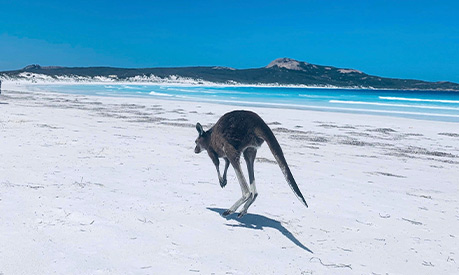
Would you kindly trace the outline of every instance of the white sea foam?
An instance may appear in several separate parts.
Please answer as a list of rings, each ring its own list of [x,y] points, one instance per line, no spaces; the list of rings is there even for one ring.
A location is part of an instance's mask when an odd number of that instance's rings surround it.
[[[122,89],[129,89],[133,90],[134,89],[138,89],[139,87],[131,85],[123,85],[119,88]]]
[[[379,99],[388,100],[407,101],[425,102],[429,102],[448,103],[454,103],[458,104],[459,102],[458,100],[446,100],[428,99],[411,98],[393,97],[386,97],[380,96]]]
[[[181,92],[192,93],[199,93],[212,94],[216,94],[216,92],[214,92],[206,90],[198,90],[188,89],[172,88],[166,88],[166,90],[171,91]]]
[[[381,106],[394,107],[415,108],[429,109],[450,110],[459,110],[459,108],[451,107],[432,106],[422,105],[418,105],[398,104],[383,103],[373,102],[353,101],[332,100],[330,100],[329,103],[349,104],[370,105]]]
[[[310,98],[334,98],[331,96],[315,95],[304,94],[300,94],[297,96],[301,97]]]
[[[354,112],[369,113],[390,114],[409,115],[433,117],[442,117],[459,118],[459,115],[452,114],[430,113],[414,112],[406,111],[384,110],[361,109],[357,108],[331,107],[326,106],[304,105],[296,104],[280,103],[258,102],[255,103],[250,101],[229,100],[211,99],[202,99],[202,101],[209,102],[239,104],[251,106],[260,106],[277,107],[281,108],[281,107],[297,109],[327,110],[336,111],[345,111]]]
[[[157,96],[170,97],[174,97],[174,95],[167,94],[163,93],[160,93],[152,91],[148,94]]]
[[[181,99],[192,100],[197,98],[195,98],[186,96],[178,95],[174,95],[162,93],[159,93],[157,92],[152,91],[148,94],[155,96],[157,96],[167,98]]]

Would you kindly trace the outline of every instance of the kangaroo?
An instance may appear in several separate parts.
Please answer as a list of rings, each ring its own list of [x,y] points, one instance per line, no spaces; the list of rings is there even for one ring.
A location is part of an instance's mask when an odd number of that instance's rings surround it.
[[[230,112],[225,114],[218,120],[216,124],[207,131],[203,130],[202,126],[199,122],[195,125],[199,135],[195,142],[196,144],[195,153],[198,154],[205,149],[216,167],[220,185],[223,189],[227,183],[227,169],[231,163],[236,173],[242,192],[242,197],[238,200],[221,215],[226,216],[235,212],[243,203],[244,205],[237,217],[241,217],[246,214],[248,209],[252,204],[258,195],[255,184],[254,171],[254,163],[258,148],[266,141],[285,177],[287,182],[300,201],[307,207],[308,206],[295,181],[287,163],[281,148],[273,133],[267,124],[256,113],[249,111],[240,110]],[[250,187],[247,183],[241,169],[240,162],[240,157],[242,153],[248,168]],[[223,158],[225,162],[223,177],[220,172],[219,158]]]

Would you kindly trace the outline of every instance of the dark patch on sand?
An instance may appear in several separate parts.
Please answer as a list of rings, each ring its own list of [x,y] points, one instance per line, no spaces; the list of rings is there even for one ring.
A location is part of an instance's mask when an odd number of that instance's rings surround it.
[[[182,123],[166,122],[160,122],[160,124],[162,124],[172,126],[188,128],[194,128],[197,126],[194,124],[186,123]]]
[[[407,178],[404,176],[398,175],[390,173],[384,172],[372,172],[369,174],[378,175],[379,175],[391,177],[402,178]]]
[[[318,127],[320,127],[328,129],[334,128],[343,129],[356,129],[356,127],[352,125],[347,124],[343,125],[336,125],[335,123],[331,122],[325,122],[315,121],[313,122],[319,124]]]
[[[167,121],[188,121],[188,119],[182,118],[168,119],[165,118],[162,120]]]
[[[121,119],[127,119],[131,117],[123,115],[122,115],[115,113],[103,112],[99,112],[99,115],[103,117],[107,117]]]
[[[184,114],[185,114],[185,110],[180,108],[181,109],[175,109],[169,112],[173,113]]]
[[[369,158],[373,158],[377,159],[378,157],[379,156],[371,155],[354,155],[357,157]]]
[[[405,133],[407,134],[403,134],[407,137],[413,136],[416,137],[422,137],[423,135],[422,134],[414,133]]]
[[[450,133],[444,132],[442,133],[438,133],[438,135],[448,136],[451,137],[455,137],[459,138],[459,134],[455,133]]]
[[[266,158],[258,157],[257,156],[256,161],[262,163],[266,163],[277,164],[277,162]]]
[[[330,141],[326,138],[321,136],[313,135],[312,136],[308,135],[291,135],[288,137],[294,140],[302,140],[312,142],[326,143]]]
[[[401,219],[408,222],[409,222],[415,225],[422,225],[422,223],[417,221],[412,220],[404,218]]]
[[[410,196],[418,197],[421,198],[428,199],[432,200],[432,197],[430,195],[426,195],[420,194],[421,195],[409,193],[407,192],[406,194]]]
[[[129,120],[129,122],[135,122],[139,123],[137,122],[144,123],[156,123],[160,122],[164,120],[163,118],[153,117],[148,117],[144,118],[140,118],[132,120]]]
[[[345,136],[339,140],[338,143],[340,144],[356,146],[367,146],[374,147],[375,145],[371,143],[367,142],[361,141],[357,139]]]
[[[164,111],[164,109],[155,105],[153,107],[149,107],[145,109],[147,110],[152,111]]]
[[[37,124],[37,126],[43,128],[58,129],[64,129],[61,127],[57,127],[46,124]]]
[[[304,131],[298,130],[292,130],[287,128],[281,127],[277,127],[279,128],[275,128],[271,130],[276,133],[276,132],[279,133],[288,133],[295,134],[293,133],[300,134],[307,134],[309,133]]]
[[[400,152],[410,154],[418,154],[431,156],[442,157],[454,158],[458,158],[458,156],[453,154],[439,151],[431,151],[421,147],[409,146],[409,147],[402,149],[399,150]]]
[[[119,104],[118,106],[129,109],[141,109],[146,107],[142,105],[132,104]]]
[[[347,134],[355,136],[363,137],[378,138],[374,136],[367,133],[359,132],[351,131],[353,132],[346,132],[346,134]]]
[[[374,128],[376,129],[371,129],[365,130],[371,132],[376,132],[386,134],[394,133],[398,131],[395,130],[390,128]]]

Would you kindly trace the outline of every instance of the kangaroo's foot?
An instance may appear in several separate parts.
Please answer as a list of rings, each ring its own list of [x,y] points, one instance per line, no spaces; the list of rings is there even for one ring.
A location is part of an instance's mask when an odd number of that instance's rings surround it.
[[[225,217],[235,212],[229,209],[222,213],[222,216]]]
[[[242,210],[238,215],[237,217],[240,218],[244,216],[246,213],[247,215],[247,210]]]
[[[227,183],[227,179],[225,178],[220,178],[219,181],[221,188],[224,188],[225,187]]]

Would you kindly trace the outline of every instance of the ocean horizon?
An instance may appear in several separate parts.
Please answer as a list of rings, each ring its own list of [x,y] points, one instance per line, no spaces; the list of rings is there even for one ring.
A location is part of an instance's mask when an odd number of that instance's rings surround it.
[[[163,99],[236,105],[248,107],[260,107],[309,110],[342,113],[352,113],[398,117],[402,117],[425,120],[431,120],[451,122],[459,122],[459,93],[447,91],[397,90],[357,89],[312,88],[294,87],[258,87],[236,86],[213,86],[144,84],[92,84],[42,84],[29,86],[34,90],[38,90],[71,94],[118,97],[143,97]]]

